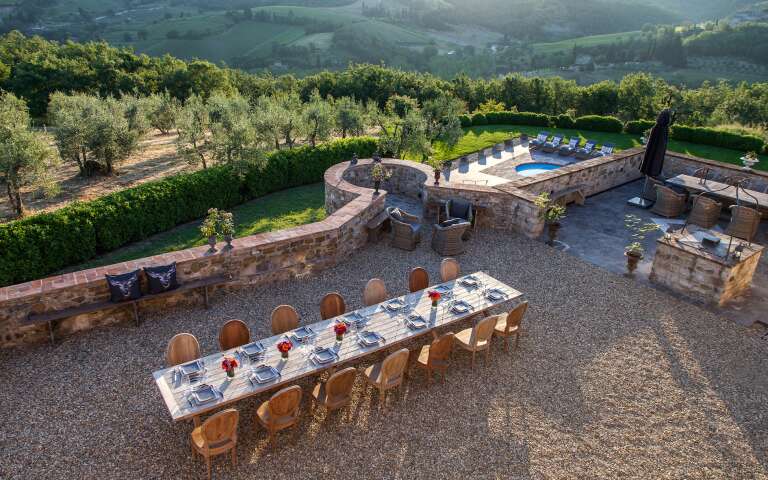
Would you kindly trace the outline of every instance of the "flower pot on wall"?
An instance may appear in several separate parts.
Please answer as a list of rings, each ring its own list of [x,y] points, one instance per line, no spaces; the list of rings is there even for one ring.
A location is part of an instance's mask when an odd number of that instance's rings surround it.
[[[547,223],[548,231],[548,240],[547,244],[553,247],[557,236],[557,234],[561,226],[562,225],[558,222]]]
[[[439,185],[439,182],[441,174],[440,170],[436,169],[434,169],[434,179],[435,177],[434,185]]]
[[[627,259],[627,267],[628,275],[633,275],[637,267],[639,262],[643,257],[642,253],[629,251],[624,253]]]
[[[374,187],[375,191],[374,194],[379,194],[379,190],[381,182],[380,180],[374,180]]]
[[[217,251],[215,247],[216,243],[217,243],[217,239],[216,235],[212,235],[208,237],[208,242],[210,249],[209,247],[208,253],[214,253]]]

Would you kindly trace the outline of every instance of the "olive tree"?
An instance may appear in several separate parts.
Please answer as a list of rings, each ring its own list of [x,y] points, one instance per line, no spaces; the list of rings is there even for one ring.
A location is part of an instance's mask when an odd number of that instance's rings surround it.
[[[204,169],[208,167],[210,151],[210,138],[208,133],[211,127],[210,108],[199,95],[192,95],[185,103],[184,107],[180,111],[177,120],[178,137],[177,142],[177,150],[180,156],[187,160],[190,164],[195,165],[201,164]]]
[[[443,95],[435,99],[426,101],[421,109],[421,113],[424,119],[425,136],[433,148],[437,142],[449,149],[457,144],[463,133],[459,117],[464,110],[464,106],[461,101],[451,96]]]
[[[428,140],[425,120],[415,100],[405,96],[391,96],[384,110],[379,110],[374,104],[369,104],[368,115],[379,128],[380,132],[379,142],[381,150],[399,159],[406,153],[422,156],[429,154],[429,140]]]
[[[226,95],[215,93],[207,101],[210,121],[210,146],[212,157],[217,163],[226,163],[238,167],[244,164],[259,160],[262,156],[259,147],[259,141],[252,118],[250,105],[244,97],[238,94]]]
[[[20,217],[24,215],[25,210],[21,193],[21,189],[26,186],[32,186],[41,187],[47,195],[55,194],[57,185],[53,180],[52,170],[58,165],[58,157],[42,135],[32,130],[26,104],[12,94],[2,94],[0,98],[0,177],[4,181],[9,202],[16,215]]]
[[[60,155],[66,161],[71,161],[77,165],[81,176],[91,176],[93,172],[88,144],[92,134],[92,127],[90,119],[98,109],[99,100],[95,97],[83,94],[77,94],[69,95],[61,93],[54,93],[51,97],[48,116],[50,121],[54,127],[53,131],[54,139]]]
[[[302,117],[302,125],[305,132],[307,140],[313,148],[318,142],[325,141],[329,139],[332,133],[334,125],[334,109],[332,103],[322,98],[317,90],[313,90],[308,103],[304,105]]]
[[[151,126],[159,131],[163,134],[167,134],[176,127],[176,119],[180,109],[180,102],[175,98],[170,96],[167,91],[160,94],[155,94],[149,97],[149,107],[148,118]]]
[[[361,135],[365,132],[366,124],[366,118],[365,111],[362,105],[354,99],[350,97],[340,97],[335,104],[335,117],[336,128],[343,139],[350,135],[356,136]]]

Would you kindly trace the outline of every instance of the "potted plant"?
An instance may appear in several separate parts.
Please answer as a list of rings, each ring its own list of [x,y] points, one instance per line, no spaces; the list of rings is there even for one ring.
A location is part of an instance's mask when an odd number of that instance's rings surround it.
[[[440,178],[441,174],[441,169],[445,167],[445,163],[451,165],[452,161],[445,162],[438,160],[431,156],[425,156],[422,161],[427,164],[433,168],[434,177],[435,181],[434,180],[434,185],[439,185]]]
[[[759,157],[755,151],[748,151],[741,159],[744,166],[743,170],[751,171],[755,164],[759,163]]]
[[[216,249],[215,247],[217,240],[219,216],[218,210],[214,208],[209,209],[206,217],[200,227],[201,234],[208,239],[209,248],[208,253],[215,253]]]
[[[375,192],[373,193],[378,194],[381,183],[384,180],[388,180],[392,174],[379,163],[376,163],[372,168],[371,176],[374,183]]]
[[[219,221],[220,233],[223,237],[227,245],[226,245],[225,249],[228,250],[233,248],[231,244],[233,237],[235,229],[233,215],[231,212],[222,211],[220,212]]]
[[[545,192],[538,195],[534,203],[540,210],[539,216],[544,221],[548,228],[548,245],[553,246],[559,230],[561,226],[560,222],[566,215],[566,207],[562,205],[552,202],[548,193]]]
[[[352,157],[350,161],[350,165],[356,165],[358,162],[358,157],[356,153],[353,153]]]
[[[654,223],[644,223],[640,217],[628,213],[625,217],[625,227],[630,231],[632,242],[625,247],[625,255],[627,259],[627,265],[628,275],[633,275],[638,265],[639,261],[643,258],[644,250],[642,242],[649,233],[659,229],[658,225]]]
[[[235,368],[239,366],[235,358],[230,356],[225,356],[223,360],[221,365],[223,370],[225,370],[228,378],[233,378],[235,375]]]

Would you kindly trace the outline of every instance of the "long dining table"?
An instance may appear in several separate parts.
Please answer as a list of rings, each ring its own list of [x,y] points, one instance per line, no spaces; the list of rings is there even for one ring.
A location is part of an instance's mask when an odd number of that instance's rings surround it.
[[[192,420],[198,425],[200,416],[254,395],[273,390],[306,377],[356,361],[448,325],[456,323],[500,305],[520,300],[524,294],[483,272],[477,272],[432,287],[309,325],[314,334],[309,344],[305,345],[292,340],[292,331],[259,340],[265,352],[258,360],[251,361],[242,351],[241,347],[209,355],[200,359],[206,372],[199,382],[214,387],[216,399],[203,404],[194,403],[190,397],[191,389],[189,382],[185,382],[178,365],[153,372],[154,379],[173,421]],[[363,319],[361,326],[349,328],[342,341],[338,343],[333,327],[338,322],[354,318]],[[279,373],[275,379],[262,383],[252,379],[252,369],[272,367]],[[335,360],[327,363],[318,363],[311,358],[311,353],[318,347],[331,348],[335,353]],[[239,364],[234,377],[228,377],[220,365],[225,356],[235,358]],[[374,331],[384,339],[375,345],[365,345],[360,341],[359,334]],[[276,345],[286,339],[294,344],[287,359],[283,358]],[[472,307],[464,312],[457,312],[448,307],[450,302],[467,302]],[[436,308],[432,306],[428,291],[441,290],[443,297]],[[421,328],[414,328],[407,316],[417,313],[423,320]],[[407,306],[394,309],[398,304]]]
[[[668,183],[696,193],[706,193],[713,196],[722,198],[734,203],[738,201],[741,203],[757,208],[764,212],[768,209],[768,194],[752,190],[742,188],[741,194],[737,194],[737,188],[734,186],[710,180],[703,181],[699,178],[683,174],[680,174],[665,181]]]

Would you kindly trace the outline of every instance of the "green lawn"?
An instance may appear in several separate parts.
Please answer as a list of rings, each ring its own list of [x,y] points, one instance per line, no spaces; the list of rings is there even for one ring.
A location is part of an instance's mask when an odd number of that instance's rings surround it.
[[[533,52],[537,54],[546,54],[570,52],[574,46],[589,47],[612,44],[633,39],[641,35],[639,31],[626,32],[596,35],[580,37],[557,42],[545,43],[536,43],[532,45]]]
[[[577,135],[582,139],[582,145],[586,139],[596,140],[598,144],[609,143],[615,144],[617,151],[633,147],[640,146],[639,136],[627,134],[618,134],[568,129],[545,128],[532,126],[506,125],[491,125],[479,127],[472,127],[465,129],[465,135],[456,146],[450,149],[446,149],[438,145],[436,149],[436,158],[443,160],[453,159],[488,147],[525,132],[531,137],[543,130],[564,135],[566,138]],[[735,164],[741,166],[740,158],[744,152],[717,147],[670,140],[668,149],[672,151],[709,159]],[[754,167],[768,172],[768,155],[760,155],[761,162]]]
[[[322,220],[326,217],[324,206],[324,183],[317,184],[289,189],[265,196],[233,208],[236,226],[236,237],[242,237],[259,233],[285,229]],[[74,271],[112,264],[188,248],[205,244],[206,240],[201,235],[198,229],[200,222],[192,222],[154,236],[144,241],[135,243],[69,269]]]

